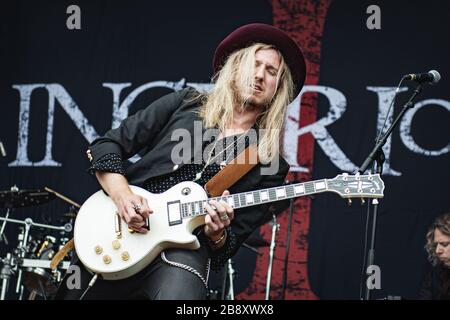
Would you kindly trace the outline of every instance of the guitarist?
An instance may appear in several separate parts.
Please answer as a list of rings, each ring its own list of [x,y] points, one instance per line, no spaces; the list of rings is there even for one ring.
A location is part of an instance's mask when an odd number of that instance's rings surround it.
[[[122,218],[133,231],[142,233],[146,232],[144,218],[152,214],[152,203],[130,191],[129,184],[139,186],[153,193],[160,193],[183,181],[194,181],[203,186],[231,160],[251,143],[257,142],[259,162],[222,195],[282,185],[290,167],[280,154],[279,147],[287,105],[299,94],[305,80],[306,72],[304,57],[296,42],[284,32],[272,26],[263,24],[249,24],[236,29],[222,41],[216,49],[213,61],[214,77],[214,88],[209,94],[202,94],[191,88],[187,88],[162,97],[149,106],[124,120],[120,126],[92,142],[87,152],[91,164],[89,171],[95,175],[103,190],[109,195],[116,205]],[[85,299],[206,299],[209,269],[219,270],[254,230],[270,220],[273,213],[279,213],[288,206],[287,200],[234,210],[224,202],[211,201],[206,208],[205,225],[194,230],[201,244],[199,250],[172,249],[164,250],[159,257],[138,274],[123,280],[107,281],[99,279],[85,295]],[[174,161],[173,151],[178,142],[173,140],[172,133],[182,128],[194,139],[190,154],[196,155],[195,144],[200,140],[200,161],[187,157],[182,162]],[[67,275],[57,293],[56,299],[78,299],[85,292],[92,275],[75,259],[81,270],[81,287],[70,290]],[[125,168],[125,161],[138,153],[141,159]],[[216,134],[204,142],[204,134],[211,129],[216,129]],[[195,130],[199,122],[203,130]]]

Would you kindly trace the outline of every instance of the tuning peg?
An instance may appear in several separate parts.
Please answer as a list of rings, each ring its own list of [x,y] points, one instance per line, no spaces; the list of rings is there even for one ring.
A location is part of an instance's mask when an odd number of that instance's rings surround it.
[[[348,205],[351,206],[352,204],[352,199],[348,199]]]
[[[364,198],[361,198],[361,205],[364,205],[366,201],[365,200]]]

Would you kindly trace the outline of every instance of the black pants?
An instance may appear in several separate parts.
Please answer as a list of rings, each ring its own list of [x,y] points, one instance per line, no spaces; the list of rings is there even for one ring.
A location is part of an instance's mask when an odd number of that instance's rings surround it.
[[[176,300],[202,300],[206,299],[207,291],[203,282],[198,276],[189,271],[173,266],[166,264],[159,255],[151,264],[134,276],[120,280],[111,280],[109,281],[98,278],[94,285],[87,293],[84,297],[85,300],[98,299],[106,299],[110,300],[119,299]],[[208,254],[206,249],[202,247],[197,250],[171,249],[164,251],[167,260],[187,265],[195,269],[206,279],[207,277],[207,266]],[[68,282],[73,274],[67,274],[64,278],[55,297],[56,300],[78,300],[86,289],[93,275],[84,268],[76,257],[73,262],[80,267],[81,275],[81,288],[77,289],[69,289]]]

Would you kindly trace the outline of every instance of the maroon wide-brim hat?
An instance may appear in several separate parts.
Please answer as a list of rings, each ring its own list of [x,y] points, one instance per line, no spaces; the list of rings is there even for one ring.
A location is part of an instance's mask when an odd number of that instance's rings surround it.
[[[256,43],[262,43],[275,46],[280,51],[292,74],[294,85],[295,97],[299,94],[304,84],[306,75],[306,66],[304,57],[300,48],[297,44],[288,34],[281,30],[270,25],[259,23],[252,23],[240,27],[227,36],[218,46],[215,51],[213,62],[213,70],[215,75],[220,70],[230,55],[236,50],[244,48]]]

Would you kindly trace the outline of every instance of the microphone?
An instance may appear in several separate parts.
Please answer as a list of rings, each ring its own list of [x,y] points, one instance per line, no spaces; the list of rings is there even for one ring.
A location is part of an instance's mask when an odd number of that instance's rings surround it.
[[[438,71],[434,70],[430,70],[428,73],[408,74],[403,77],[404,78],[402,79],[415,81],[421,83],[426,82],[430,82],[431,86],[436,84],[440,81],[441,77],[441,76]]]

